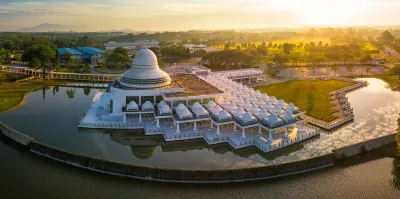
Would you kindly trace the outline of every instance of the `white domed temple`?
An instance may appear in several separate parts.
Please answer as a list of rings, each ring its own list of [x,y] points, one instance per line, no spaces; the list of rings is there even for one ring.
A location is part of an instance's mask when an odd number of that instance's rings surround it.
[[[156,55],[150,49],[141,49],[135,56],[130,69],[109,85],[105,92],[96,94],[91,105],[78,125],[82,128],[123,129],[142,130],[147,135],[162,135],[166,141],[170,141],[194,139],[203,139],[209,144],[229,143],[235,149],[254,146],[265,152],[273,151],[318,135],[319,132],[308,128],[303,125],[305,123],[299,116],[305,113],[292,104],[287,104],[282,100],[278,100],[273,96],[269,96],[244,85],[238,82],[264,81],[264,73],[256,69],[247,69],[215,72],[211,72],[203,67],[191,70],[178,74],[169,74],[159,68]]]

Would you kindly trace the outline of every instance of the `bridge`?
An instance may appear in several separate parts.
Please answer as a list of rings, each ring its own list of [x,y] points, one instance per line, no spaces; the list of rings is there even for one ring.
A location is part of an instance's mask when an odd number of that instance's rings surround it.
[[[111,82],[115,79],[120,77],[122,75],[120,74],[99,74],[77,73],[73,73],[57,72],[52,71],[48,72],[44,72],[47,79],[73,80],[80,81],[85,81],[106,82]],[[7,72],[35,76],[33,77],[43,78],[43,71],[30,68],[23,67],[1,66],[0,67],[0,71],[4,71]]]

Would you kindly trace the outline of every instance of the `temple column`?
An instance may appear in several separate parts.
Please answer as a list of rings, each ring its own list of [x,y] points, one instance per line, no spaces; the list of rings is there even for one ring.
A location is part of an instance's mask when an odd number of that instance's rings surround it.
[[[194,126],[193,130],[197,132],[198,131],[197,127],[197,123],[198,122],[194,121]]]
[[[141,96],[139,96],[139,102],[138,104],[140,107],[141,103]]]
[[[142,124],[142,115],[143,114],[139,113],[139,124]]]
[[[179,134],[180,132],[179,123],[177,123],[177,129],[175,133],[175,134]]]
[[[284,134],[282,138],[282,140],[283,142],[289,140],[289,137],[287,133],[288,129],[288,127],[285,127],[284,130]]]
[[[210,129],[214,128],[213,127],[213,123],[214,122],[210,121]]]
[[[259,125],[259,130],[257,136],[261,136],[262,133],[261,128]]]
[[[239,138],[242,140],[246,139],[245,132],[245,128],[242,128],[242,136]]]
[[[272,144],[273,140],[272,135],[272,131],[268,131],[268,140],[267,138],[266,144]]]
[[[156,105],[156,96],[152,96],[154,97],[153,100],[153,105]]]
[[[156,128],[160,128],[159,122],[159,118],[157,118],[157,121]]]
[[[233,134],[235,134],[237,132],[237,128],[235,122],[234,124],[234,129],[232,133]]]
[[[217,125],[217,131],[216,135],[219,136],[220,134],[220,125]]]
[[[123,114],[123,123],[126,124],[126,114]]]

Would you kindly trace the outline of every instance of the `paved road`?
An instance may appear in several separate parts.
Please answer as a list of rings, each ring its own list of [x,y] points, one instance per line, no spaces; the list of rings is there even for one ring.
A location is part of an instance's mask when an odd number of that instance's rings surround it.
[[[380,56],[375,58],[378,59],[383,59],[385,57],[390,56],[395,58],[400,59],[400,55],[394,50],[390,48],[386,47],[385,48],[383,51],[383,54]]]

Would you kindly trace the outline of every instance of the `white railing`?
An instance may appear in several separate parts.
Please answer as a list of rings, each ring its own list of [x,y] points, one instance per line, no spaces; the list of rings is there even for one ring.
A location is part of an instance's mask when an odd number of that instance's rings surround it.
[[[263,141],[259,139],[256,139],[256,142],[254,146],[255,146],[264,152],[269,152],[283,148],[288,146],[310,138],[320,134],[320,132],[318,131],[312,131],[308,133],[307,133],[289,140],[285,142],[281,142],[277,145],[267,144]]]
[[[168,134],[164,133],[164,137],[166,141],[170,141],[187,140],[201,138],[205,135],[204,134],[203,132],[191,132],[193,133],[178,134],[170,135],[166,135]]]
[[[104,128],[109,129],[107,128],[118,129],[140,129],[145,128],[145,126],[144,124],[126,123],[128,124],[118,123],[109,122],[99,123],[82,122],[80,123],[79,123],[78,127],[85,128]]]

